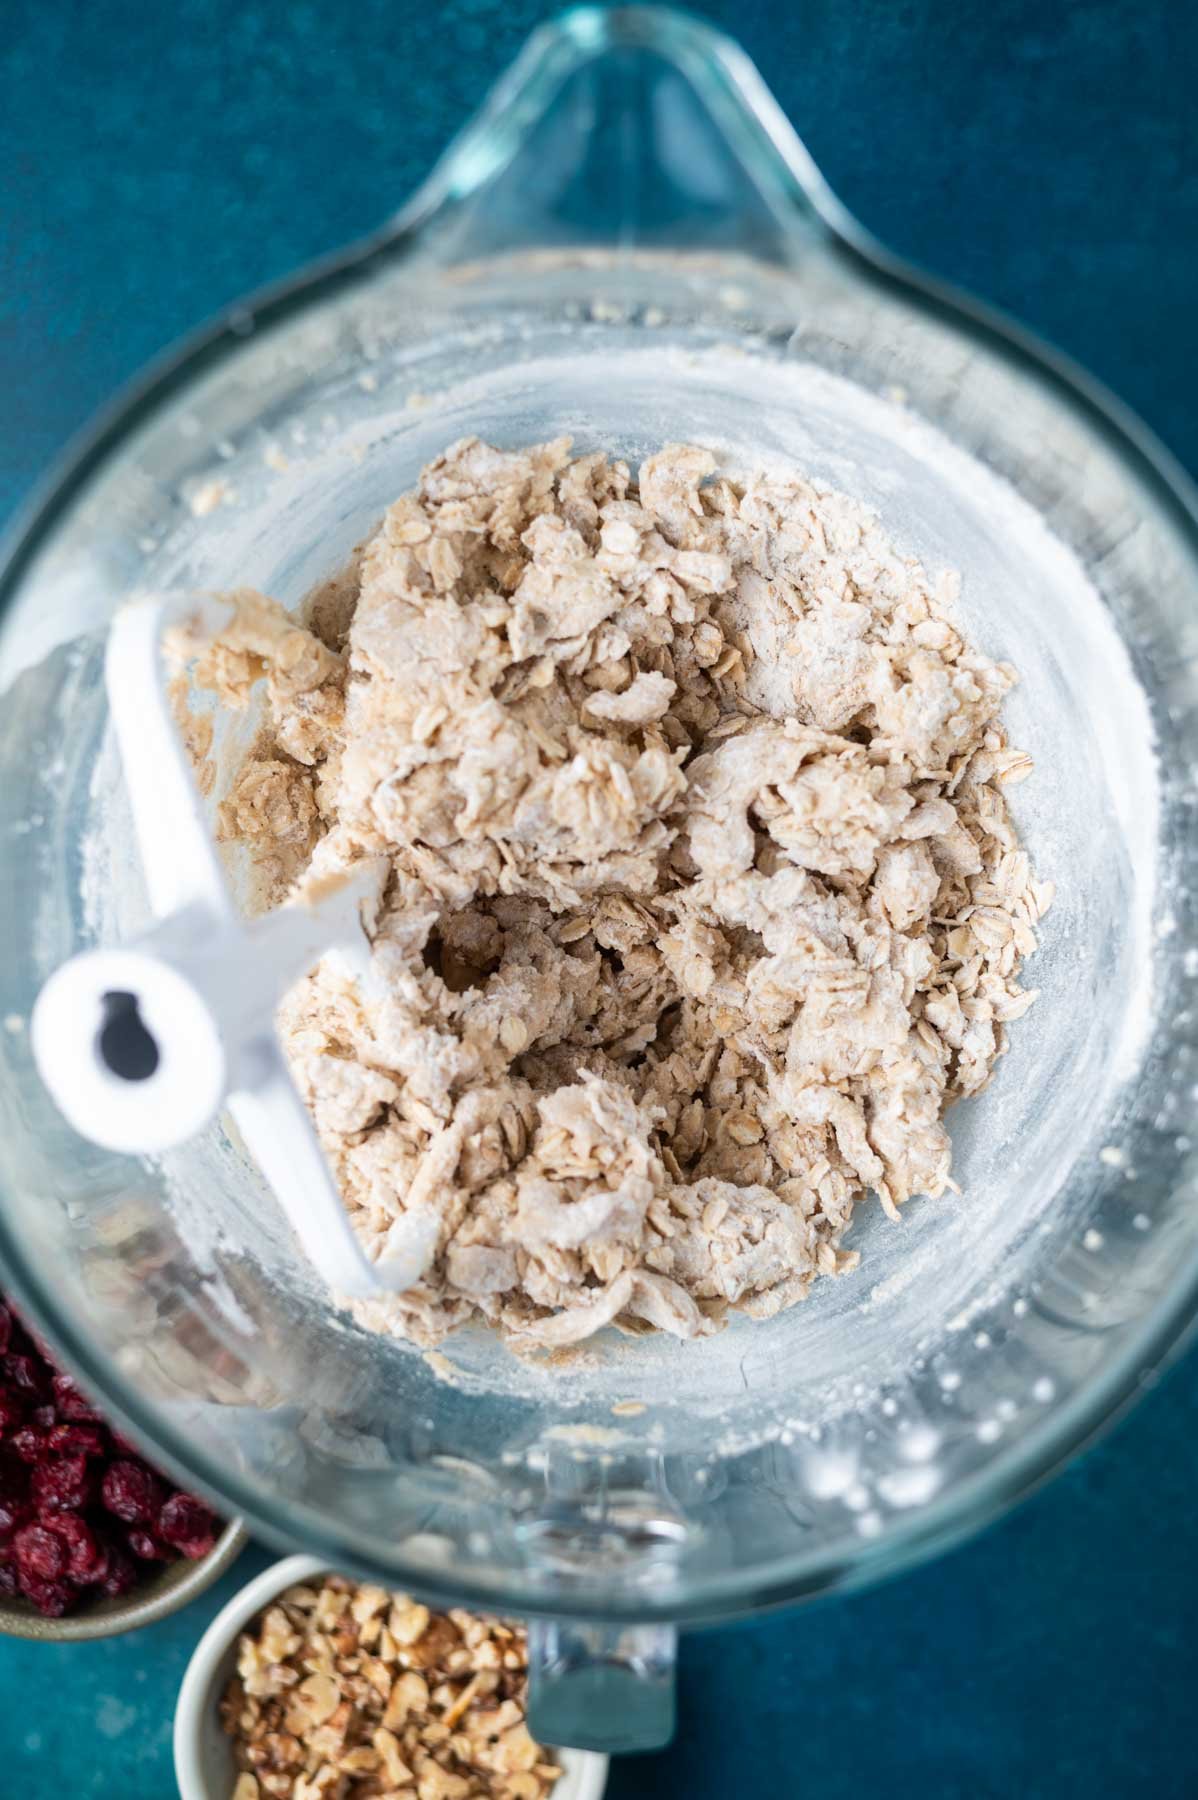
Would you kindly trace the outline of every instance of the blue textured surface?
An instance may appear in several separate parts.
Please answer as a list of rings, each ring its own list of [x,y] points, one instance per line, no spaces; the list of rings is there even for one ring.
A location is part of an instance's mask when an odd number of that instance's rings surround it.
[[[546,7],[533,0],[295,0],[291,5],[179,0],[168,6],[97,0],[8,0],[0,43],[0,515],[17,503],[75,427],[153,352],[224,302],[372,225],[408,192]],[[682,1655],[680,1738],[665,1758],[625,1762],[612,1777],[612,1798],[802,1794],[805,1800],[860,1800],[876,1794],[979,1800],[1169,1799],[1198,1793],[1198,1748],[1192,1728],[1198,1583],[1193,1498],[1198,1472],[1198,1368],[1192,1360],[1169,1377],[1118,1432],[1002,1525],[940,1563],[864,1596],[689,1640]],[[1194,345],[1198,170],[1192,122],[1198,11],[1180,0],[1093,0],[1066,8],[1024,0],[724,0],[699,8],[741,37],[843,199],[891,246],[1018,314],[1088,365],[1143,414],[1192,470],[1198,467],[1198,365]],[[216,1592],[173,1621],[131,1638],[61,1649],[0,1641],[0,1797],[159,1800],[170,1795],[169,1720],[185,1661],[207,1618],[264,1557],[252,1551]]]

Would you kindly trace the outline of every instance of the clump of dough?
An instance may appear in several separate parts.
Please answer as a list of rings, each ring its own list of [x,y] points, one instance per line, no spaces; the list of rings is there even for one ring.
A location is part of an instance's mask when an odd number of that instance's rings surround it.
[[[239,594],[235,625],[206,653],[199,678],[236,704],[266,675],[268,722],[222,809],[225,833],[265,853],[277,836],[310,852],[300,887],[379,855],[390,864],[365,985],[330,958],[286,998],[280,1022],[291,1065],[367,1252],[379,1255],[396,1220],[421,1209],[436,1215],[437,1247],[422,1281],[407,1294],[358,1304],[367,1324],[432,1345],[469,1319],[489,1320],[517,1345],[562,1348],[608,1325],[694,1337],[718,1329],[731,1309],[766,1318],[857,1262],[840,1244],[856,1204],[871,1191],[887,1211],[951,1185],[946,1106],[983,1086],[1005,1045],[1005,1027],[1035,999],[1017,980],[1051,889],[1033,880],[1002,794],[1031,764],[1008,745],[997,715],[1015,672],[969,649],[953,623],[954,585],[894,550],[867,508],[797,477],[718,478],[708,451],[671,445],[631,472],[600,453],[572,459],[568,439],[509,452],[469,439],[450,447],[392,507],[360,560],[353,616],[323,643],[259,594]]]

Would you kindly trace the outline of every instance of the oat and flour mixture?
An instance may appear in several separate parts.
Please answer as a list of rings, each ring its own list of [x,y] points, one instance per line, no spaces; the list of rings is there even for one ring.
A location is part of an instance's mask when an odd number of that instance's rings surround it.
[[[402,1213],[432,1208],[440,1224],[435,1258],[415,1290],[357,1306],[366,1323],[431,1345],[470,1318],[491,1321],[517,1344],[555,1348],[579,1342],[609,1323],[691,1337],[717,1330],[730,1309],[769,1317],[857,1259],[839,1247],[855,1206],[872,1193],[891,1216],[913,1194],[939,1196],[951,1182],[945,1107],[985,1084],[1013,1021],[1034,999],[1017,981],[1050,889],[1032,879],[1002,795],[1030,766],[997,721],[1015,672],[968,648],[953,623],[954,583],[895,550],[868,509],[795,476],[721,480],[707,451],[671,445],[631,471],[599,454],[571,459],[568,439],[509,453],[470,439],[452,446],[392,508],[353,572],[300,629],[273,601],[241,591],[234,627],[202,656],[198,678],[233,705],[266,673],[269,721],[221,809],[223,835],[249,847],[283,891],[376,857],[382,880],[370,980],[364,988],[332,957],[287,998],[280,1020],[290,1060],[362,1240],[376,1254]]]

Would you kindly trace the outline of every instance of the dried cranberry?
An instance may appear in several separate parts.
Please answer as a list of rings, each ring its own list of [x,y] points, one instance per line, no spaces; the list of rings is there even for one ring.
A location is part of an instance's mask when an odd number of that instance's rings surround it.
[[[83,1453],[52,1458],[36,1466],[31,1479],[31,1490],[34,1501],[40,1510],[53,1512],[83,1509],[95,1498],[96,1476],[94,1468]]]
[[[66,1572],[69,1561],[69,1548],[63,1535],[54,1527],[43,1523],[24,1525],[13,1538],[13,1556],[21,1576],[54,1582]]]
[[[128,1532],[126,1541],[134,1555],[144,1561],[174,1561],[177,1551],[171,1546],[162,1542],[152,1531],[144,1527],[134,1527]]]
[[[2,1553],[16,1531],[34,1517],[34,1509],[27,1501],[14,1499],[8,1501],[0,1500],[0,1553]]]
[[[38,1396],[39,1400],[49,1396],[51,1389],[51,1378],[49,1370],[41,1358],[33,1354],[10,1351],[2,1357],[3,1371],[9,1383],[19,1389]]]
[[[213,1547],[219,1529],[217,1520],[210,1510],[192,1496],[179,1492],[171,1496],[162,1509],[157,1522],[159,1535],[189,1559],[197,1560],[208,1554]]]
[[[0,1596],[21,1592],[47,1616],[61,1616],[85,1589],[111,1596],[123,1595],[148,1573],[146,1565],[206,1556],[217,1540],[221,1524],[203,1502],[171,1488],[142,1457],[139,1448],[111,1429],[68,1373],[56,1371],[48,1355],[9,1306],[0,1299]],[[100,1503],[120,1526],[98,1514]]]
[[[27,1466],[22,1462],[0,1450],[0,1502],[24,1501],[29,1489],[29,1474]]]
[[[139,1577],[137,1567],[132,1557],[119,1546],[113,1545],[108,1549],[108,1566],[99,1583],[101,1590],[106,1596],[115,1597],[123,1594],[136,1585]]]
[[[48,1617],[61,1617],[70,1609],[75,1597],[71,1589],[63,1581],[39,1579],[20,1570],[18,1574],[20,1590],[42,1615]]]
[[[66,1374],[55,1374],[53,1378],[53,1390],[59,1414],[64,1419],[83,1422],[98,1422],[101,1417],[75,1383],[73,1378]]]
[[[27,1463],[39,1463],[45,1454],[45,1434],[35,1427],[26,1425],[11,1433],[6,1440],[6,1447],[17,1457]]]
[[[101,1495],[104,1507],[127,1524],[154,1523],[162,1504],[164,1488],[160,1480],[145,1464],[128,1460],[118,1460],[109,1465],[103,1476]]]
[[[55,1452],[81,1454],[85,1456],[103,1456],[106,1450],[105,1433],[99,1425],[88,1423],[65,1422],[53,1425],[47,1434],[47,1448]]]
[[[54,1521],[54,1528],[68,1546],[69,1560],[67,1572],[69,1579],[80,1585],[91,1585],[101,1582],[108,1571],[108,1552],[90,1526],[76,1514],[66,1513]]]

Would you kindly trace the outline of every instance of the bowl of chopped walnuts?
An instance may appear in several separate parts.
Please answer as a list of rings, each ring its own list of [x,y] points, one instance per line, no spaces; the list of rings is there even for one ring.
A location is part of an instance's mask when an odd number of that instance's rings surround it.
[[[407,1596],[331,1574],[315,1558],[293,1557],[276,1564],[246,1586],[215,1619],[196,1648],[182,1685],[174,1719],[174,1757],[181,1800],[325,1800],[494,1800],[599,1800],[607,1783],[607,1758],[587,1751],[546,1749],[533,1739],[526,1726],[527,1640],[521,1625],[455,1609],[437,1614]]]

